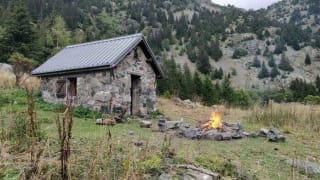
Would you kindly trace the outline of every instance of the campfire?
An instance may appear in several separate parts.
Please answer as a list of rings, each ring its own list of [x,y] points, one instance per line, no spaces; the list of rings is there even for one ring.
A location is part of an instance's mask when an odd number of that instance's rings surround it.
[[[221,113],[220,113],[216,111],[211,114],[210,121],[202,125],[201,124],[201,129],[208,131],[208,130],[215,129],[222,129],[223,127],[223,125],[221,121],[222,117]]]
[[[232,123],[222,122],[222,113],[218,112],[219,111],[214,111],[207,122],[203,124],[201,124],[199,128],[194,128],[187,125],[182,121],[167,121],[163,119],[160,119],[158,123],[159,129],[161,132],[169,130],[176,130],[176,132],[177,136],[192,139],[204,139],[220,141],[226,140],[237,139],[244,137],[242,125],[239,123]]]

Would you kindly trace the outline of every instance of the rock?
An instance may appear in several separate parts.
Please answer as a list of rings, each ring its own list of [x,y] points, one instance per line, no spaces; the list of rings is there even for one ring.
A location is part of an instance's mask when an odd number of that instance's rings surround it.
[[[255,132],[251,132],[250,135],[250,137],[255,138],[259,137],[257,136],[259,135]]]
[[[143,144],[144,143],[140,140],[137,141],[133,144],[138,147],[142,146]]]
[[[172,175],[170,174],[164,173],[159,176],[159,180],[171,180],[172,179]]]
[[[288,159],[284,161],[286,162],[285,163],[289,164],[289,165],[300,169],[305,171],[306,174],[315,175],[316,175],[320,174],[320,164],[318,164],[310,162],[294,159]]]
[[[196,171],[188,169],[187,173],[185,174],[183,179],[186,180],[213,180],[212,176]]]
[[[134,132],[132,131],[128,131],[128,135],[131,136],[135,135],[134,134]]]
[[[270,128],[269,133],[268,131],[267,137],[268,141],[273,142],[285,142],[286,139],[285,138],[278,129],[274,128]]]
[[[259,136],[260,135],[262,137],[267,137],[267,136],[269,132],[267,129],[263,128],[261,129],[260,130]]]
[[[110,92],[100,91],[96,93],[93,98],[95,101],[106,102],[110,100],[111,98],[111,94]]]
[[[184,137],[185,137],[189,139],[200,139],[202,136],[202,134],[200,130],[195,128],[181,127],[180,130],[179,134]]]
[[[139,122],[140,127],[143,128],[151,128],[152,124],[152,122],[151,121],[141,120]]]
[[[165,119],[159,119],[158,124],[159,131],[162,132],[172,129],[178,129],[178,128],[183,126],[184,124],[184,120],[182,119],[178,121],[169,121]]]
[[[96,119],[96,124],[99,125],[103,125],[104,123],[102,118],[98,118],[100,119]]]
[[[13,71],[13,67],[11,65],[3,63],[0,63],[0,72],[10,73],[14,74]]]

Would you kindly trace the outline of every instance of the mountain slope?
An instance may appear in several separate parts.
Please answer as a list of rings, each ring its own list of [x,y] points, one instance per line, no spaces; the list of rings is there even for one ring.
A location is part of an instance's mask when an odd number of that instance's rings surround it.
[[[177,64],[183,65],[187,64],[192,71],[198,71],[215,81],[219,81],[221,77],[218,72],[222,69],[224,76],[230,76],[234,86],[247,89],[270,89],[288,86],[289,82],[297,77],[313,81],[320,68],[320,52],[319,11],[316,7],[319,2],[315,0],[285,0],[270,6],[267,10],[253,11],[246,11],[232,7],[224,7],[212,4],[210,0],[177,0],[173,1],[153,0],[141,0],[129,1],[109,0],[105,1],[95,0],[53,0],[49,2],[28,0],[25,3],[32,18],[32,22],[38,34],[37,46],[40,52],[32,57],[39,61],[43,61],[58,50],[69,44],[95,40],[123,34],[141,32],[146,36],[156,55],[169,59],[174,58]],[[6,36],[7,18],[10,14],[10,9],[14,9],[13,0],[8,0],[0,3],[0,9],[4,9],[0,16],[0,38]],[[259,60],[261,67],[264,63],[269,72],[261,77],[262,68],[258,66],[253,67],[253,60]],[[304,60],[308,54],[311,58],[311,66],[306,66]],[[60,28],[55,36],[52,35],[56,27]],[[271,58],[275,65],[270,65]],[[22,52],[26,57],[30,54]],[[7,59],[0,59],[3,63]],[[292,66],[293,71],[287,68]]]

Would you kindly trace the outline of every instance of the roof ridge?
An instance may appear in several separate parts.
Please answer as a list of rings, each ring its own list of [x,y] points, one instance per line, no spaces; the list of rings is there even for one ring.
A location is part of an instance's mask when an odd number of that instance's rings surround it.
[[[133,34],[124,36],[120,36],[112,38],[100,40],[94,41],[83,43],[71,45],[67,46],[66,49],[69,48],[73,48],[81,46],[91,45],[96,44],[108,42],[113,41],[120,40],[124,39],[138,36],[143,37],[142,33],[135,33],[137,34]]]

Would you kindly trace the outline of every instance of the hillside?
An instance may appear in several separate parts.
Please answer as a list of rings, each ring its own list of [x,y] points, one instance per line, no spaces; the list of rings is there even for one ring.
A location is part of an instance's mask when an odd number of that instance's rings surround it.
[[[60,49],[69,44],[90,41],[125,34],[141,32],[146,36],[156,55],[161,56],[161,59],[174,59],[176,63],[182,66],[186,63],[192,72],[197,71],[208,76],[214,81],[219,81],[224,76],[218,75],[219,70],[225,76],[229,76],[233,85],[239,88],[250,89],[276,89],[280,87],[287,87],[294,78],[301,78],[309,82],[314,81],[320,68],[320,43],[319,21],[317,5],[318,1],[312,1],[286,0],[271,6],[266,10],[254,11],[246,11],[232,7],[224,7],[213,4],[208,0],[186,0],[172,1],[150,0],[122,1],[114,0],[104,1],[72,0],[55,0],[45,3],[41,1],[26,1],[22,6],[27,6],[27,14],[21,17],[29,16],[26,20],[32,22],[28,32],[31,38],[22,39],[20,43],[12,43],[14,38],[7,35],[15,33],[13,29],[14,21],[13,14],[20,12],[18,3],[10,0],[0,3],[1,14],[0,21],[0,62],[7,62],[12,52],[18,52],[29,58],[42,62]],[[305,59],[308,54],[311,59],[311,65],[305,65]],[[259,61],[260,66],[252,67],[254,58]],[[293,68],[282,68],[282,61]],[[261,73],[264,62],[267,72]],[[273,59],[275,66],[268,62]]]

